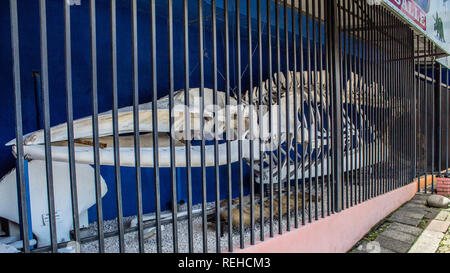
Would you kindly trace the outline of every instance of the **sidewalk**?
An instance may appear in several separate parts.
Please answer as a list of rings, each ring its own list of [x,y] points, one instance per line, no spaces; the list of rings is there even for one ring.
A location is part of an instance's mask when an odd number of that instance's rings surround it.
[[[431,208],[426,205],[426,201],[429,194],[418,193],[415,197],[393,213],[370,232],[349,252],[354,253],[450,253],[450,209]]]

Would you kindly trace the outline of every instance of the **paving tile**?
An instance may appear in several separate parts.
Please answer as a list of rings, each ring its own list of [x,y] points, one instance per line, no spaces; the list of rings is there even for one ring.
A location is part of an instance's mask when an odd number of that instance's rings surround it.
[[[437,220],[432,220],[425,229],[426,230],[427,230],[444,233],[448,230],[450,223],[448,222]]]
[[[425,200],[412,200],[407,203],[409,204],[413,204],[422,205],[426,205],[427,203],[427,201]]]
[[[420,228],[407,225],[400,223],[398,223],[394,222],[387,227],[386,230],[391,230],[391,229],[400,231],[416,236],[417,236],[423,231]]]
[[[434,218],[435,220],[446,221],[449,216],[450,216],[450,212],[444,211],[440,211],[438,215]]]
[[[412,245],[416,238],[416,236],[400,231],[392,229],[388,230],[386,230],[381,233],[380,235],[381,235],[398,240]]]
[[[361,243],[355,249],[350,252],[353,253],[367,253],[365,254],[371,253],[369,254],[376,253],[397,253],[389,249],[382,247],[379,242],[376,241],[366,242],[365,241]]]
[[[376,238],[375,242],[378,242],[380,245],[382,247],[398,253],[406,253],[410,247],[410,244],[408,243],[403,242],[399,240],[388,237],[382,236],[384,235],[380,235]]]
[[[428,207],[424,205],[418,204],[409,203],[405,204],[402,208],[410,208],[423,209],[427,209]]]
[[[431,231],[429,230],[424,230],[424,232],[422,233],[408,252],[409,253],[435,253],[438,248],[441,241],[444,235],[443,233]]]
[[[424,218],[429,219],[435,219],[439,213],[438,211],[431,211],[427,212],[424,216]]]
[[[421,194],[417,194],[410,200],[428,200],[426,199],[430,196],[429,195]]]
[[[397,211],[391,216],[396,217],[405,217],[422,220],[423,216],[424,218],[425,213],[418,213],[409,211],[407,210],[401,209]]]
[[[417,227],[420,224],[421,220],[422,219],[416,219],[408,217],[390,216],[387,220],[391,222],[396,222],[408,225]]]

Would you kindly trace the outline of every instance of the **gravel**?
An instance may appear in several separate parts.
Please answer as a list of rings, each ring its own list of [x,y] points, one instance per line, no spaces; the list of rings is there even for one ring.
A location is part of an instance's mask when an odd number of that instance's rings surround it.
[[[193,252],[198,253],[203,252],[202,219],[201,215],[192,218],[193,248]],[[188,230],[188,220],[178,220],[178,251],[181,253],[189,253]],[[172,234],[173,230],[172,223],[161,225],[161,247],[163,253],[173,253],[173,238]],[[137,232],[131,232],[124,235],[125,245],[125,252],[130,253],[139,253],[138,235]],[[144,242],[145,253],[157,253],[157,242],[154,228],[150,228],[144,232],[150,236]],[[207,252],[216,252],[216,235],[215,224],[208,222],[207,235]],[[105,253],[119,253],[119,247],[118,236],[105,238]],[[94,253],[98,252],[98,241],[81,244],[81,252],[86,253]],[[228,230],[226,227],[224,233],[220,240],[220,247],[222,252],[228,252]],[[116,219],[104,222],[105,233],[117,230],[117,221]],[[325,209],[325,218],[327,215],[327,192],[325,188],[324,193],[324,199],[318,202],[318,219],[321,220],[321,207],[323,201]],[[240,234],[238,228],[232,231],[233,248],[239,247],[240,241]],[[254,233],[256,242],[260,238],[261,228],[259,221],[256,221],[254,229]],[[265,236],[269,236],[270,228],[270,222],[267,214],[265,217],[264,232]],[[249,244],[251,235],[250,228],[246,228],[244,232],[244,243]],[[89,235],[95,235],[97,231],[97,223],[92,223],[88,228]],[[275,235],[279,232],[279,226],[278,219],[275,218],[273,222],[273,231]],[[315,202],[312,200],[311,214],[312,222],[315,222]],[[137,217],[135,216],[124,218],[125,227],[129,227],[131,221]],[[306,202],[305,215],[305,223],[308,224],[308,202]],[[286,215],[282,219],[282,226],[283,232],[286,228]],[[295,225],[294,213],[291,213],[291,226]],[[214,201],[207,204],[207,208],[215,208]],[[201,204],[193,205],[193,210],[201,209]],[[301,208],[299,208],[299,226],[301,226]],[[180,209],[180,212],[187,208],[183,205]],[[319,191],[318,195],[322,196],[319,184]],[[257,195],[254,200],[260,200]],[[346,188],[344,184],[344,193],[346,192]],[[313,186],[313,196],[314,195],[314,184]],[[292,212],[295,209],[291,207]],[[171,213],[169,211],[162,213]]]

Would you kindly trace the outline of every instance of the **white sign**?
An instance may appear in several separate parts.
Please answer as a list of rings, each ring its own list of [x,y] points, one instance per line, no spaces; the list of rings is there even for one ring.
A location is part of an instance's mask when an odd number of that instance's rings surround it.
[[[385,4],[393,9],[407,21],[426,36],[445,52],[450,55],[450,0],[384,0]],[[437,60],[442,64],[450,68],[450,57],[447,57]]]

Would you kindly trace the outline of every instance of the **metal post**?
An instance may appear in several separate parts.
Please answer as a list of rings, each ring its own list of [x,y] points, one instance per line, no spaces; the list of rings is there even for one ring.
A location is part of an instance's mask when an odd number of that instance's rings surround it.
[[[331,73],[331,100],[333,101],[332,110],[334,114],[334,118],[332,124],[332,139],[333,147],[332,152],[335,159],[333,163],[333,174],[336,181],[335,194],[335,211],[340,212],[342,208],[341,196],[342,190],[342,163],[339,159],[342,155],[342,99],[339,90],[341,85],[340,72],[340,61],[339,50],[337,46],[335,46],[339,41],[339,29],[337,24],[338,0],[326,1],[327,16],[326,25],[329,31],[327,34],[330,41],[327,51],[330,52],[332,61],[330,75]]]

